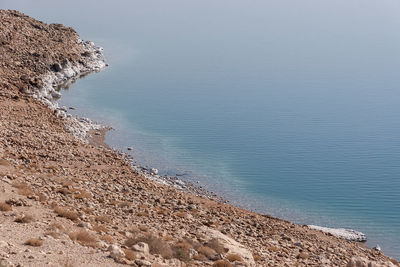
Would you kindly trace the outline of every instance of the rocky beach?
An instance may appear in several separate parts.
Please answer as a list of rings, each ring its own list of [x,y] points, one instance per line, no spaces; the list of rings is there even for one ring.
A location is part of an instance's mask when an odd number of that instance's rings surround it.
[[[106,67],[101,48],[90,42],[83,41],[73,29],[59,24],[45,24],[16,11],[0,10],[0,198],[0,266],[150,266],[154,267],[213,266],[355,266],[400,266],[397,261],[384,255],[379,249],[369,249],[361,243],[338,238],[325,229],[296,224],[269,216],[248,211],[219,201],[195,188],[183,190],[181,182],[158,176],[156,170],[144,170],[135,165],[123,154],[108,147],[104,142],[104,128],[88,119],[76,118],[68,114],[66,109],[57,105],[59,87],[89,73],[99,71]],[[355,241],[360,237],[359,233],[353,232]]]

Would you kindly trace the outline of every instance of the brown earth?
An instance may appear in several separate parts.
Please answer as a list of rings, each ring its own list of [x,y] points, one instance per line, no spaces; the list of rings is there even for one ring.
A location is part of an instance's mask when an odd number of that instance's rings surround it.
[[[0,231],[0,266],[117,266],[121,265],[144,266],[366,266],[374,260],[378,266],[400,266],[396,261],[385,256],[380,252],[369,249],[360,244],[339,239],[330,235],[282,220],[259,214],[179,191],[171,187],[148,180],[133,170],[122,156],[106,147],[99,146],[102,142],[102,134],[92,143],[87,144],[75,138],[65,130],[65,122],[46,106],[26,94],[41,87],[43,78],[51,69],[53,65],[67,59],[71,62],[80,60],[83,51],[77,41],[78,36],[75,31],[59,24],[44,24],[15,11],[0,10]]]

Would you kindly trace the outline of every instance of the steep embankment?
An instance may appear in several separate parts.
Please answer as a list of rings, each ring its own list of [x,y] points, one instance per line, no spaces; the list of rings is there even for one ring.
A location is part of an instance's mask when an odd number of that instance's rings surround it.
[[[50,76],[58,83],[69,75],[75,76],[81,71],[97,70],[102,67],[98,49],[91,44],[80,42],[76,31],[58,24],[48,25],[30,18],[18,12],[1,10],[0,15],[0,248],[0,261],[7,266],[115,266],[127,264],[135,266],[365,266],[371,261],[379,262],[383,267],[398,264],[381,253],[309,228],[212,201],[206,198],[184,193],[173,188],[147,179],[132,169],[122,156],[115,152],[77,138],[82,132],[77,133],[71,125],[71,120],[63,112],[47,102],[58,95],[48,88]]]

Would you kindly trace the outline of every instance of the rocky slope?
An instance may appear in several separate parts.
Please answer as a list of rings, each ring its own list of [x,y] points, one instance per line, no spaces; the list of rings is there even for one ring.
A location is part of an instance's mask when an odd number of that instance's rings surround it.
[[[57,73],[67,69],[75,69],[74,77],[82,71],[96,70],[97,51],[93,45],[79,41],[79,37],[74,30],[59,24],[44,24],[15,11],[0,10],[0,240],[0,266],[171,266],[400,266],[396,261],[385,256],[380,252],[369,249],[360,244],[339,239],[331,235],[303,226],[216,202],[201,196],[185,193],[174,188],[148,179],[134,170],[120,154],[103,146],[99,146],[99,140],[82,140],[83,136],[71,130],[70,118],[44,99],[51,101],[57,94],[47,89],[49,77],[53,77],[52,86],[61,81],[56,79]]]

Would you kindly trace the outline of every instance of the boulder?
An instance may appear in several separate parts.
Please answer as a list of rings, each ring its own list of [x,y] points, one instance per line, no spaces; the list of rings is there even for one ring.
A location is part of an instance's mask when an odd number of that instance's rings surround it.
[[[140,242],[132,246],[132,249],[135,251],[142,253],[146,255],[149,254],[149,248],[148,244],[143,242]]]
[[[201,230],[204,234],[209,240],[213,239],[217,239],[220,244],[230,253],[239,255],[247,265],[247,266],[251,267],[256,266],[254,259],[252,254],[246,247],[235,240],[227,236],[216,230],[212,229],[208,227],[202,227]]]
[[[107,250],[110,252],[109,256],[115,260],[119,260],[125,257],[125,254],[123,250],[118,246],[113,244],[114,245],[110,245]]]

